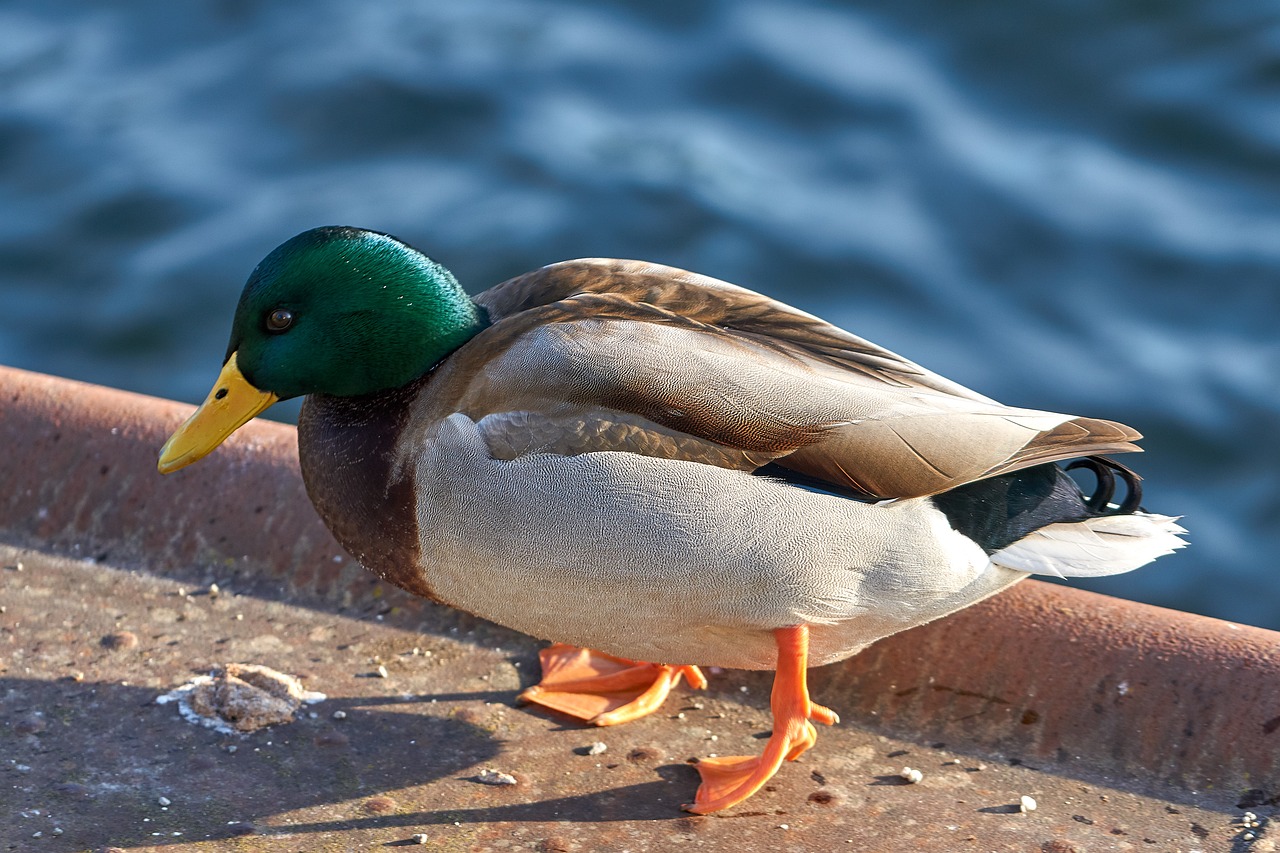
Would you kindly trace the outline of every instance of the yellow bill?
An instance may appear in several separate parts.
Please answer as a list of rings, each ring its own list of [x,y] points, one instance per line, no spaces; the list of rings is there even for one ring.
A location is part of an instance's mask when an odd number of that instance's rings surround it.
[[[213,388],[206,399],[187,421],[183,423],[165,444],[160,453],[158,468],[161,473],[170,473],[197,461],[213,451],[236,430],[278,400],[274,393],[259,390],[249,383],[237,366],[237,357],[234,352],[224,366]]]

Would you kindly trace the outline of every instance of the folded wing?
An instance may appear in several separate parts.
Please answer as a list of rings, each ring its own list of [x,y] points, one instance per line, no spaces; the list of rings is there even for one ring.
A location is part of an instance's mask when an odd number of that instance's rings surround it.
[[[1138,432],[1114,422],[1004,406],[813,316],[740,287],[671,268],[630,261],[587,260],[554,265],[499,285],[477,299],[494,322],[463,361],[470,379],[455,408],[478,420],[494,454],[510,458],[528,452],[580,453],[621,450],[750,470],[770,462],[876,498],[904,498],[935,494],[975,480],[1035,464],[1086,455],[1134,451]]]

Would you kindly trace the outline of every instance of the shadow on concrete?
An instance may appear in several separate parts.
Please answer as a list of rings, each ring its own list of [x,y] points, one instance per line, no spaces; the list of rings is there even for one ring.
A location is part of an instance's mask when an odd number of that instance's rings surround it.
[[[6,759],[0,772],[6,792],[28,816],[49,818],[48,836],[60,815],[69,817],[61,842],[90,847],[108,844],[123,847],[222,838],[257,832],[263,821],[297,810],[329,805],[336,813],[332,826],[352,825],[367,798],[387,792],[416,789],[434,780],[465,776],[465,771],[496,756],[503,745],[484,729],[455,718],[383,711],[369,698],[326,700],[317,716],[248,735],[227,735],[188,724],[169,706],[155,705],[156,690],[111,683],[35,680],[0,677],[0,698],[11,724],[4,728],[0,748]],[[463,817],[433,813],[430,802],[396,803],[420,816],[404,823],[451,823]],[[646,796],[629,803],[660,811]],[[331,717],[336,710],[347,714],[340,722]],[[483,699],[484,694],[466,694],[465,700]],[[306,826],[289,828],[289,832],[307,832]]]
[[[686,765],[668,765],[656,769],[664,780],[627,786],[591,794],[549,799],[533,803],[524,803],[483,808],[416,812],[332,822],[291,824],[283,829],[290,833],[308,833],[358,829],[415,828],[460,824],[515,823],[540,823],[569,820],[594,823],[628,821],[677,821],[691,818],[680,810],[681,800],[673,794],[670,782],[680,782],[683,790],[696,788],[696,771]]]

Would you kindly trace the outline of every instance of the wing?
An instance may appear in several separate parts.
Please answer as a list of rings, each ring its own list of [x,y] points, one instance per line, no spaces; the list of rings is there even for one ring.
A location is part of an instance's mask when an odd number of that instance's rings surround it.
[[[747,289],[717,279],[666,266],[638,261],[603,259],[583,259],[550,265],[497,285],[475,299],[495,321],[581,294],[610,294],[632,304],[648,306],[676,318],[682,318],[705,327],[717,328],[795,349],[844,370],[862,373],[890,384],[934,390],[944,394],[992,402],[985,397],[924,368],[892,352],[803,311]]]
[[[476,298],[494,324],[452,356],[433,386],[440,410],[463,411],[479,423],[494,456],[509,458],[532,452],[578,453],[617,450],[751,470],[770,462],[878,498],[923,496],[1032,464],[1085,455],[1133,451],[1137,432],[1108,421],[1003,406],[824,321],[751,291],[687,272],[639,262],[592,260],[557,264],[504,283]]]

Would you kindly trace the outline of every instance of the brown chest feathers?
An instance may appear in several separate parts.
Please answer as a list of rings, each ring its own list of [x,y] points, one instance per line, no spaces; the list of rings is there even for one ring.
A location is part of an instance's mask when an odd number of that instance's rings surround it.
[[[427,377],[403,387],[355,399],[317,395],[306,398],[298,424],[301,471],[310,498],[325,523],[342,546],[378,576],[416,595],[437,599],[416,564],[419,547],[416,514],[416,499],[411,474],[393,479],[393,455],[395,442],[412,408],[409,404]]]

